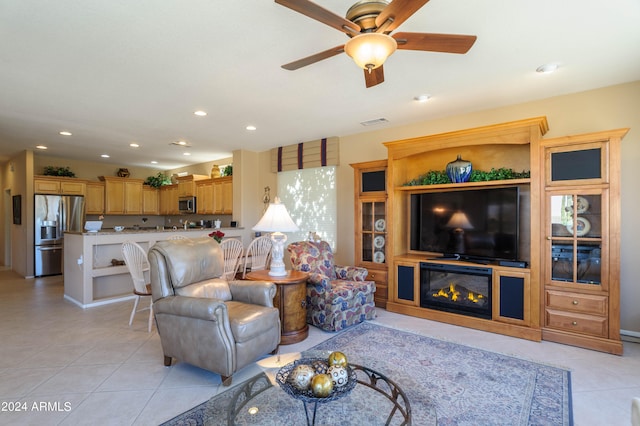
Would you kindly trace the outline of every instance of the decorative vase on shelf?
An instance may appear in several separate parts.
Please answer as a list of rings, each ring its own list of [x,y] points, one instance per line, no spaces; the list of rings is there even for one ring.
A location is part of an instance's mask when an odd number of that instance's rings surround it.
[[[219,178],[221,174],[220,171],[219,166],[217,165],[213,165],[210,174],[211,178]]]
[[[460,154],[458,155],[456,160],[451,162],[447,164],[446,168],[446,172],[448,176],[452,183],[461,183],[466,182],[469,180],[472,170],[472,162],[462,159]]]

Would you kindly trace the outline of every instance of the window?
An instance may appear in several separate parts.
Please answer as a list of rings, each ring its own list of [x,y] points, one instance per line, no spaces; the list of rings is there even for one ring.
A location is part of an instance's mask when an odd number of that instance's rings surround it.
[[[307,240],[309,232],[315,232],[335,250],[336,238],[337,197],[336,190],[336,166],[327,166],[282,172],[278,173],[278,195],[294,221],[300,229],[297,233],[289,233],[289,241]]]

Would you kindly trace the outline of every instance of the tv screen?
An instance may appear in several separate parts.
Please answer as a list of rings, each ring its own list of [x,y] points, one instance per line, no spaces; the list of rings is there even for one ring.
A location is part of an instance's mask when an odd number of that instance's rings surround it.
[[[412,194],[410,200],[410,250],[440,253],[471,260],[518,260],[519,200],[519,187],[476,189],[459,191]]]

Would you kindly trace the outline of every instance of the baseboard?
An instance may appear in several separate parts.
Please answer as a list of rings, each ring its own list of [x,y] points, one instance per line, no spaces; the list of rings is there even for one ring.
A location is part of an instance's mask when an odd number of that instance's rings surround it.
[[[620,330],[621,340],[628,342],[636,343],[640,343],[640,332],[638,332],[627,330]]]

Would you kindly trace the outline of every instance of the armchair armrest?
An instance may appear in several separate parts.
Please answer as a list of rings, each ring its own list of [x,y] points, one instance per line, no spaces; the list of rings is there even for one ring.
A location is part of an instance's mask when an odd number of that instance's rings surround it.
[[[170,296],[158,300],[154,303],[153,307],[155,314],[165,314],[204,320],[213,321],[224,321],[221,319],[226,317],[226,306],[222,300],[216,299],[181,296]]]
[[[335,265],[334,268],[337,277],[342,280],[357,281],[365,281],[368,274],[368,270],[362,267],[348,266],[341,266]]]
[[[229,286],[233,300],[251,304],[260,305],[268,307],[273,307],[273,299],[276,293],[276,287],[273,282],[261,281],[253,281],[240,280],[236,281],[229,281]]]
[[[317,273],[310,273],[310,274],[307,280],[307,283],[314,286],[318,294],[322,294],[328,289],[330,289],[331,283],[329,277],[323,274]]]

